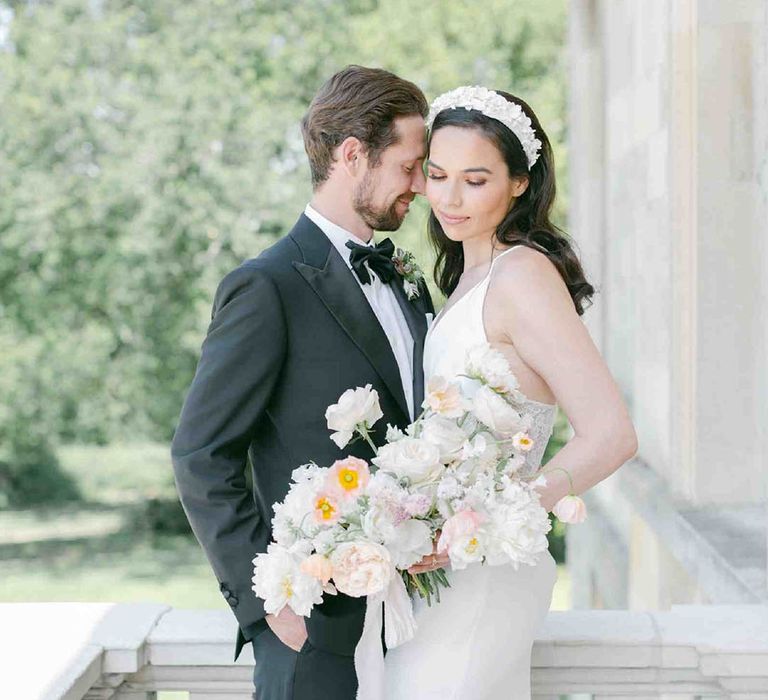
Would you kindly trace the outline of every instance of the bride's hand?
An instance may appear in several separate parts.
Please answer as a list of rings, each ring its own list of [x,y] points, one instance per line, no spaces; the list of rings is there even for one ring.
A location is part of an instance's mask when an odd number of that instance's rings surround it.
[[[446,567],[450,563],[450,559],[447,552],[441,553],[437,553],[437,539],[439,539],[439,531],[433,544],[433,550],[432,554],[424,556],[421,560],[417,562],[408,569],[408,572],[412,574],[418,574]]]

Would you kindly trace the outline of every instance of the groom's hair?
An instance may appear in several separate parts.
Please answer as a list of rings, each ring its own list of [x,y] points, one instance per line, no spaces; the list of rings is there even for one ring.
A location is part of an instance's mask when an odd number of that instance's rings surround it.
[[[395,122],[396,117],[415,115],[427,116],[428,104],[423,93],[416,85],[385,70],[350,65],[334,75],[319,89],[301,123],[302,133],[311,171],[312,185],[314,190],[328,179],[333,163],[333,152],[348,136],[356,137],[363,145],[372,167],[378,166],[383,150],[397,142],[398,138]]]

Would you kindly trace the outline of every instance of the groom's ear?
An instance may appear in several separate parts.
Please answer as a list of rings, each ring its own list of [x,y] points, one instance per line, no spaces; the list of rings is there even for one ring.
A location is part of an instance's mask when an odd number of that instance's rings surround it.
[[[340,166],[346,171],[349,176],[354,178],[358,176],[362,170],[366,156],[360,140],[355,137],[349,136],[340,145],[338,151],[338,161]]]

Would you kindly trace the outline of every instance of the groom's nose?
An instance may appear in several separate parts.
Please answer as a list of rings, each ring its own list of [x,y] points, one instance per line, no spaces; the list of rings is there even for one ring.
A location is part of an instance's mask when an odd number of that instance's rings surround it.
[[[421,167],[414,168],[411,185],[411,191],[420,195],[425,195],[425,188],[426,180],[424,172]]]

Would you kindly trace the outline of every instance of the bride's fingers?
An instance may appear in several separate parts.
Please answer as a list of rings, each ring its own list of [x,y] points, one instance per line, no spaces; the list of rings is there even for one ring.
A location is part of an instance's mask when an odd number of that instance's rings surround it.
[[[418,562],[409,568],[408,569],[408,573],[415,574],[423,573],[445,567],[450,561],[450,559],[446,552],[442,554],[438,554],[428,555],[424,557]]]

